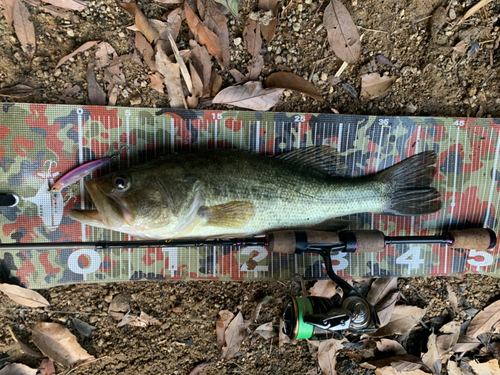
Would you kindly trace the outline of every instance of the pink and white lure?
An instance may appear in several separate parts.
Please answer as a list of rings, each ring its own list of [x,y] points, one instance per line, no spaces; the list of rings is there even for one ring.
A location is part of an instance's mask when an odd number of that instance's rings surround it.
[[[108,157],[86,163],[74,169],[67,173],[62,177],[51,187],[50,192],[57,192],[72,184],[88,175],[97,169],[109,163],[111,159]]]

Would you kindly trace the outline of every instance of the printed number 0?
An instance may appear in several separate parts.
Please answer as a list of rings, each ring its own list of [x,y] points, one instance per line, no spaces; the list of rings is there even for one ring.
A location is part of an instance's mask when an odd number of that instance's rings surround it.
[[[305,116],[297,116],[296,114],[295,119],[294,121],[297,122],[304,122],[306,121]]]
[[[469,258],[466,262],[473,266],[480,267],[490,266],[493,262],[494,260],[492,255],[484,251],[470,250],[469,253]],[[482,261],[478,261],[470,258],[475,258],[477,256],[481,257],[484,259]]]

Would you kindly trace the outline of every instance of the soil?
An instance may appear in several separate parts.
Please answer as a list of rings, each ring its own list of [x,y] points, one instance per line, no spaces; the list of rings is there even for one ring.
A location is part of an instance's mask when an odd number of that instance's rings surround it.
[[[498,48],[500,23],[498,16],[500,4],[493,2],[461,24],[457,22],[476,0],[455,1],[363,0],[344,1],[363,37],[361,59],[348,67],[340,77],[359,93],[362,74],[376,71],[398,77],[388,94],[375,100],[361,101],[348,95],[341,84],[330,86],[328,77],[334,75],[343,63],[334,56],[328,43],[325,29],[321,28],[323,13],[328,1],[292,0],[280,4],[280,17],[274,40],[262,46],[265,64],[261,80],[281,64],[314,83],[326,100],[319,102],[298,93],[286,91],[283,100],[272,110],[291,112],[331,112],[332,108],[347,114],[419,115],[500,117],[499,53]],[[274,296],[275,302],[263,305],[259,317],[250,327],[271,321],[277,326],[291,288],[297,290],[293,282],[208,282],[135,282],[116,284],[63,286],[40,292],[53,304],[50,311],[23,310],[2,295],[0,299],[0,361],[22,362],[35,367],[39,362],[21,352],[7,330],[9,326],[27,342],[30,326],[41,321],[52,321],[66,324],[89,353],[100,359],[90,368],[77,368],[72,374],[188,374],[198,363],[210,362],[200,374],[319,374],[316,355],[305,340],[279,348],[277,337],[267,340],[253,332],[243,344],[239,354],[231,360],[219,361],[220,348],[216,345],[215,322],[219,310],[241,311],[248,320],[264,296]],[[87,93],[87,69],[94,50],[80,53],[58,69],[53,70],[60,58],[89,40],[104,40],[110,43],[119,55],[133,52],[133,32],[124,28],[134,23],[132,17],[110,0],[94,0],[84,12],[69,12],[69,20],[48,14],[42,5],[26,4],[34,21],[37,38],[37,52],[31,62],[23,51],[12,27],[0,17],[0,89],[25,83],[37,89],[32,96],[24,98],[1,98],[5,101],[90,104]],[[399,280],[404,303],[428,308],[423,321],[428,336],[433,327],[433,320],[470,319],[470,308],[481,309],[498,298],[500,280],[476,275],[468,275],[461,278],[418,278]],[[149,88],[148,68],[125,62],[123,70],[127,81],[116,104],[121,106],[168,107],[168,97]],[[110,299],[120,293],[130,295],[133,313],[143,311],[161,320],[163,325],[140,328],[126,326],[119,328],[107,313]],[[243,53],[243,46],[234,44],[235,38],[242,38],[243,23],[229,15],[231,66],[245,73],[250,58]],[[370,374],[374,372],[359,367],[359,359],[342,351],[337,360],[337,372],[347,374]],[[157,18],[177,6],[149,1],[138,3],[148,18]],[[447,8],[447,23],[434,33],[429,18],[439,5]],[[89,339],[79,335],[70,320],[77,317],[97,327]],[[479,50],[471,57],[451,49],[461,40],[480,43]],[[459,298],[459,312],[453,312],[447,297],[446,284],[451,284]],[[240,0],[240,19],[245,20],[249,12],[257,10],[256,1]],[[182,49],[188,47],[189,31],[184,25],[178,40]],[[380,64],[375,58],[380,54],[390,59],[395,67]],[[62,91],[76,85],[82,90],[68,98]],[[227,72],[221,72],[224,87],[235,83]],[[98,83],[103,83],[102,71],[96,71]],[[350,336],[355,342],[360,337]]]

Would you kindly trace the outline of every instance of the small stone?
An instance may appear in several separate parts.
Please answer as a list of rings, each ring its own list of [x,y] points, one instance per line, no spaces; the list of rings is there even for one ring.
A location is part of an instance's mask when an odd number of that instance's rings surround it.
[[[142,101],[142,99],[140,95],[132,95],[130,98],[130,104],[133,105],[140,105]]]
[[[454,9],[452,9],[454,8],[450,9],[449,13],[449,17],[451,20],[455,20],[456,18],[456,13]]]
[[[321,78],[321,81],[327,81],[328,77],[327,73],[323,72],[321,74],[320,80]]]
[[[62,73],[61,69],[57,68],[59,69],[56,69],[54,73],[54,77],[59,77]]]
[[[112,303],[111,302],[113,298],[113,295],[110,294],[104,297],[104,301],[108,303]]]
[[[308,4],[312,4],[312,0],[305,0],[305,3]]]
[[[297,32],[299,31],[301,27],[300,23],[294,23],[293,26],[293,30]]]
[[[242,38],[240,37],[236,37],[238,38],[235,38],[233,42],[235,46],[239,46],[242,42]]]
[[[119,32],[118,35],[120,38],[125,38],[126,36],[124,32]]]
[[[413,105],[415,104],[409,103],[407,106],[408,111],[411,113],[415,113],[417,110],[417,106]]]
[[[314,73],[312,79],[313,83],[316,83],[319,79],[319,77],[317,73]]]
[[[73,37],[74,37],[74,31],[72,29],[68,29],[67,32],[68,36]]]
[[[128,98],[129,94],[129,93],[125,88],[122,92],[122,96],[125,98]]]

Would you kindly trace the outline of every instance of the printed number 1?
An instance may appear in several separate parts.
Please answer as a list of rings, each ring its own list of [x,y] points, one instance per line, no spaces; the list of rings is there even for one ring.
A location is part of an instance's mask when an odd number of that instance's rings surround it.
[[[220,113],[212,113],[213,120],[214,119],[216,119],[221,120],[222,118],[222,114]]]

